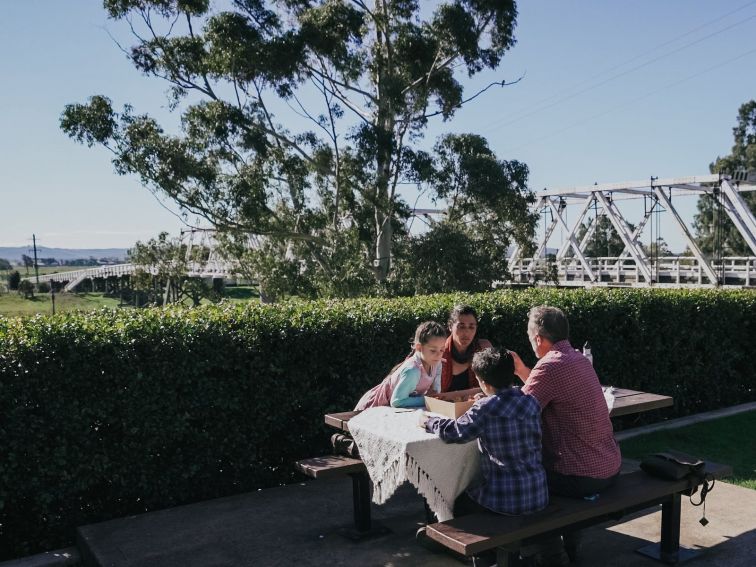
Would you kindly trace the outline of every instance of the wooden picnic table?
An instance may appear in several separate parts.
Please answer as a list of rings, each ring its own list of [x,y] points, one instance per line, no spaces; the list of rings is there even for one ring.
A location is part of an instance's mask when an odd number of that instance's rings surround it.
[[[362,461],[348,458],[349,475],[352,476],[355,526],[355,530],[346,530],[346,534],[355,539],[359,539],[385,533],[385,528],[372,522],[370,507],[370,477],[365,469],[351,470]],[[616,417],[636,414],[673,405],[673,397],[619,388],[613,388],[614,401],[610,413],[610,417]],[[325,415],[325,424],[345,433],[349,432],[349,420],[361,412],[356,411],[330,413]],[[346,470],[343,463],[337,466],[340,471]],[[334,465],[328,465],[324,468],[330,469]],[[346,457],[337,457],[343,461]]]
[[[626,389],[616,388],[614,391],[615,399],[614,406],[610,413],[610,417],[618,417],[626,415],[635,414],[661,408],[668,407],[673,405],[673,397],[662,395]]]
[[[673,398],[668,396],[619,388],[615,388],[613,393],[615,397],[614,405],[610,413],[610,417],[616,417],[640,413],[673,405]],[[330,426],[344,432],[349,432],[348,425],[349,420],[360,412],[358,411],[349,411],[330,413],[325,415],[325,423]]]

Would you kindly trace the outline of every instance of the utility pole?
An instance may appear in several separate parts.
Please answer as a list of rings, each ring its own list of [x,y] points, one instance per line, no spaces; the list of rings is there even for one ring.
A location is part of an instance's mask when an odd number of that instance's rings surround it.
[[[35,274],[36,280],[36,284],[39,285],[39,277],[38,268],[37,255],[36,238],[34,234],[33,235],[33,240],[34,262]]]

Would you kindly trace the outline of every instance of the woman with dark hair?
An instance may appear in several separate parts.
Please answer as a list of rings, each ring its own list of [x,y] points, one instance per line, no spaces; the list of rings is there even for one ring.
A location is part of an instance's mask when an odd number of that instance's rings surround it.
[[[473,355],[481,350],[492,346],[490,342],[477,336],[478,318],[476,310],[468,305],[461,304],[455,306],[451,312],[448,323],[450,334],[445,343],[443,358],[444,362],[441,378],[441,392],[455,391],[478,387],[478,383],[471,366]]]

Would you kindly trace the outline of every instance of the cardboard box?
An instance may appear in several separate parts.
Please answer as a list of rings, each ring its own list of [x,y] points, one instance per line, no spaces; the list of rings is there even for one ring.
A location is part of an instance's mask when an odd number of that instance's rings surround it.
[[[476,394],[481,392],[480,388],[475,388],[438,394],[433,397],[425,396],[425,402],[427,410],[444,416],[450,418],[455,419],[464,414],[473,405],[475,400],[471,398]]]

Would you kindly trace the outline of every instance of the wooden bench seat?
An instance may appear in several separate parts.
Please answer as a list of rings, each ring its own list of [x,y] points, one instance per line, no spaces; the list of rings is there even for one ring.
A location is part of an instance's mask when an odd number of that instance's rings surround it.
[[[628,474],[621,475],[613,486],[605,491],[594,501],[553,496],[549,505],[544,511],[529,516],[507,516],[495,514],[474,514],[427,526],[426,532],[427,536],[457,553],[469,556],[497,547],[498,567],[516,564],[520,543],[530,538],[559,533],[566,528],[578,529],[620,517],[626,514],[662,504],[661,541],[656,552],[650,550],[646,553],[668,563],[677,563],[679,558],[680,508],[680,497],[688,488],[687,480],[669,481],[652,477],[639,470]],[[732,474],[730,466],[707,462],[707,473],[716,479]]]
[[[366,472],[365,466],[362,460],[340,455],[325,455],[327,456],[317,457],[296,461],[295,466],[298,471],[312,478],[328,478],[362,472]]]
[[[348,475],[352,478],[353,496],[353,509],[354,527],[340,529],[341,534],[354,540],[360,540],[384,534],[388,532],[385,527],[372,521],[371,506],[370,479],[365,466],[362,460],[340,455],[326,455],[297,461],[294,466],[298,471],[307,476],[316,479],[331,478]]]

